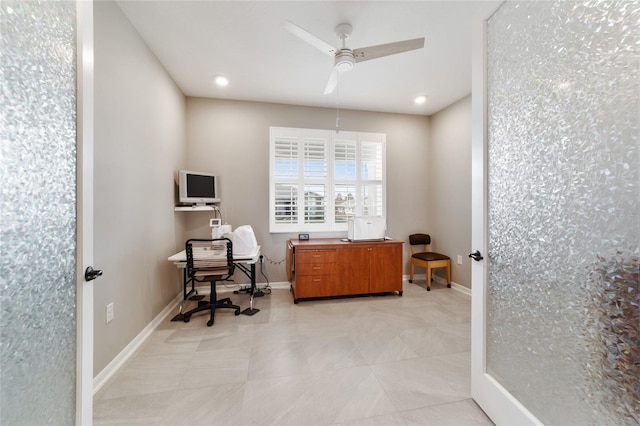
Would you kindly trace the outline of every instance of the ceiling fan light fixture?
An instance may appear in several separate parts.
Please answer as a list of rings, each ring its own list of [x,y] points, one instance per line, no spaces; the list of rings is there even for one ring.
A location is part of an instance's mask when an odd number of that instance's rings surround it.
[[[229,84],[229,80],[226,77],[222,76],[216,76],[214,82],[219,86],[226,86]]]
[[[338,71],[342,72],[351,71],[349,70],[353,69],[353,64],[347,61],[342,61],[338,63],[337,62],[336,66],[338,69]]]
[[[335,66],[338,71],[343,72],[349,71],[354,68],[355,63],[355,59],[352,53],[348,51],[344,52],[341,52],[336,55],[335,60]]]

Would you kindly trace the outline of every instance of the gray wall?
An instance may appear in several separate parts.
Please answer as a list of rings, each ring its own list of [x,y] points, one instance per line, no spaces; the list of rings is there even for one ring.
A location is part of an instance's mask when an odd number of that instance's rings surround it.
[[[429,154],[430,158],[428,180],[429,202],[429,232],[432,237],[432,250],[449,255],[452,259],[452,280],[456,283],[471,288],[471,269],[468,255],[471,245],[471,96],[468,96],[431,116]],[[457,255],[462,255],[462,265],[457,264]],[[440,270],[437,275],[443,275]]]
[[[265,262],[265,272],[270,282],[285,282],[285,240],[298,234],[269,234],[269,207],[269,126],[330,129],[335,127],[336,109],[199,98],[187,98],[187,165],[191,170],[217,173],[221,176],[220,189],[222,200],[220,207],[224,220],[234,227],[246,224],[252,225],[263,254],[273,262]],[[408,241],[408,234],[428,229],[427,210],[432,207],[428,191],[430,119],[425,116],[342,110],[340,111],[341,130],[387,133],[387,234],[393,238]],[[188,237],[205,237],[210,234],[209,219],[214,216],[209,212],[186,212]],[[408,249],[408,242],[405,246],[405,271],[408,271]],[[239,282],[247,282],[242,276],[237,276]],[[331,236],[347,236],[345,232]],[[325,236],[311,234],[311,238]]]
[[[165,259],[180,247],[184,238],[184,218],[174,212],[173,173],[185,164],[185,98],[114,2],[99,1],[94,3],[95,13],[95,203],[94,266],[104,270],[104,275],[95,284],[94,375],[98,373],[175,298],[181,288],[177,269]],[[105,305],[114,302],[115,319],[110,324],[105,324]]]

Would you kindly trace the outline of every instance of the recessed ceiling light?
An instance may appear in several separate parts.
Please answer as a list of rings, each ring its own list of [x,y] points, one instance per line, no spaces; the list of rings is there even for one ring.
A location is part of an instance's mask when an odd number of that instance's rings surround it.
[[[220,86],[226,86],[229,84],[229,80],[226,77],[222,76],[217,76],[215,79],[215,83]]]
[[[423,104],[427,101],[427,97],[423,95],[419,96],[417,96],[414,100],[415,103],[418,104]]]

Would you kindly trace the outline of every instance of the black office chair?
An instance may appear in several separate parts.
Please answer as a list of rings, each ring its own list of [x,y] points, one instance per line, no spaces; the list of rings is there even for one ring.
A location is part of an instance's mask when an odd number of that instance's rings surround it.
[[[213,326],[216,309],[223,308],[235,309],[235,315],[240,315],[240,307],[231,303],[231,298],[217,299],[216,282],[229,280],[233,275],[235,267],[233,260],[231,239],[223,238],[217,239],[189,239],[186,243],[187,277],[197,282],[210,282],[211,289],[209,301],[199,301],[197,307],[184,313],[184,322],[189,322],[192,315],[198,312],[210,310],[210,318],[206,326]]]

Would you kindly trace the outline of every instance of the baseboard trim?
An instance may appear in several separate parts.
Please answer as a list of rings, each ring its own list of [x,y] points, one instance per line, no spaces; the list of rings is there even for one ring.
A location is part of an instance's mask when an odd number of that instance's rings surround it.
[[[278,289],[290,289],[291,287],[291,283],[289,282],[274,282],[276,283],[271,283],[269,284],[271,288]],[[259,287],[260,286],[265,283],[260,283]]]
[[[471,297],[472,293],[471,289],[452,281],[451,284],[451,288],[460,292],[470,297]],[[445,279],[441,277],[433,275],[433,280],[443,285],[447,284]],[[414,274],[414,280],[426,280],[426,274]],[[408,281],[409,276],[404,274],[403,279]]]
[[[451,283],[452,287],[452,289],[454,289],[470,297],[472,296],[472,293],[470,288],[464,286],[459,284],[452,281]]]
[[[111,377],[113,377],[124,364],[133,354],[147,339],[151,334],[174,310],[182,301],[182,293],[180,293],[123,349],[103,370],[94,377],[93,384],[93,392],[94,396],[105,384]]]

